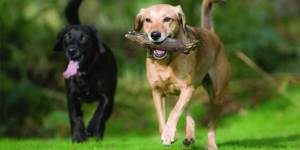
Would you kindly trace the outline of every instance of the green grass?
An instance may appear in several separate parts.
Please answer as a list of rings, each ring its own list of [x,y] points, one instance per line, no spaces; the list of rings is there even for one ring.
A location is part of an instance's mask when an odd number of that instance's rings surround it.
[[[294,150],[300,150],[300,93],[299,88],[288,88],[277,96],[257,107],[253,109],[247,108],[240,113],[224,117],[221,121],[217,131],[217,142],[220,150],[275,150],[279,149]],[[31,149],[35,150],[46,149],[75,149],[73,150],[86,149],[129,150],[148,150],[164,149],[168,150],[195,149],[204,149],[206,141],[206,132],[205,127],[199,127],[198,125],[196,133],[196,142],[193,147],[185,147],[181,144],[184,136],[182,127],[178,129],[179,134],[175,143],[169,147],[165,147],[161,145],[159,136],[155,129],[151,134],[129,133],[124,131],[119,134],[110,134],[109,130],[104,141],[100,142],[96,142],[95,139],[91,139],[87,142],[82,144],[72,144],[69,138],[63,139],[10,139],[4,138],[0,139],[0,149],[7,150],[11,149],[16,150]]]

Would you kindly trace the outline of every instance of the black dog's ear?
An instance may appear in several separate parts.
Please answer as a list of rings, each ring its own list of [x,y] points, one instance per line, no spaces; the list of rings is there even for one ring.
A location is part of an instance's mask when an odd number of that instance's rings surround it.
[[[99,38],[99,33],[97,29],[93,26],[89,26],[90,29],[92,33],[91,34],[92,38],[92,42],[94,43],[96,47],[99,51],[101,53],[105,52],[105,49],[101,41],[102,41],[100,37]]]
[[[65,34],[67,33],[68,29],[66,28],[64,28],[57,34],[56,41],[54,48],[54,51],[63,51],[63,39]]]

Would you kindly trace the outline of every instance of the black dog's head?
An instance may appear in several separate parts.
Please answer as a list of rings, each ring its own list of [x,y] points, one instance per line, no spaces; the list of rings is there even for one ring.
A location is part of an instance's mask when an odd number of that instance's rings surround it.
[[[58,33],[54,49],[56,51],[65,51],[67,58],[71,61],[77,61],[80,63],[85,60],[92,59],[90,58],[94,57],[96,52],[100,52],[100,50],[101,50],[97,31],[94,27],[85,25],[71,25],[73,26],[66,27],[63,29]]]
[[[69,61],[68,65],[63,75],[64,75],[65,79],[67,79],[77,74],[79,69],[84,70],[85,66],[87,66],[92,63],[92,62],[97,55],[97,53],[101,53],[105,50],[100,42],[96,28],[86,25],[72,25],[65,28],[64,28],[58,33],[57,38],[54,49],[56,51],[64,51]]]

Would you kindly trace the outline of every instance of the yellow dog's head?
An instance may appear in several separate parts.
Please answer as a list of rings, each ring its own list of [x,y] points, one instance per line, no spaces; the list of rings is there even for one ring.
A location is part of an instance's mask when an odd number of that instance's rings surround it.
[[[135,19],[135,31],[139,31],[142,29],[148,36],[149,40],[150,40],[154,43],[158,43],[162,42],[168,37],[176,37],[181,28],[184,29],[185,27],[186,22],[184,14],[181,7],[178,5],[179,6],[174,6],[166,4],[157,4],[140,10]]]

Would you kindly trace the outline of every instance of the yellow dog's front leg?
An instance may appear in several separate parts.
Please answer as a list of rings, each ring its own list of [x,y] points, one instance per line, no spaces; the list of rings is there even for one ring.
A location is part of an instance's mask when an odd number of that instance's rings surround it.
[[[180,94],[179,99],[170,114],[166,124],[163,130],[162,136],[161,137],[163,146],[164,145],[168,145],[172,144],[175,140],[176,136],[176,127],[180,116],[183,112],[185,107],[188,103],[192,96],[194,89],[194,87],[193,86],[189,86],[182,89]]]

